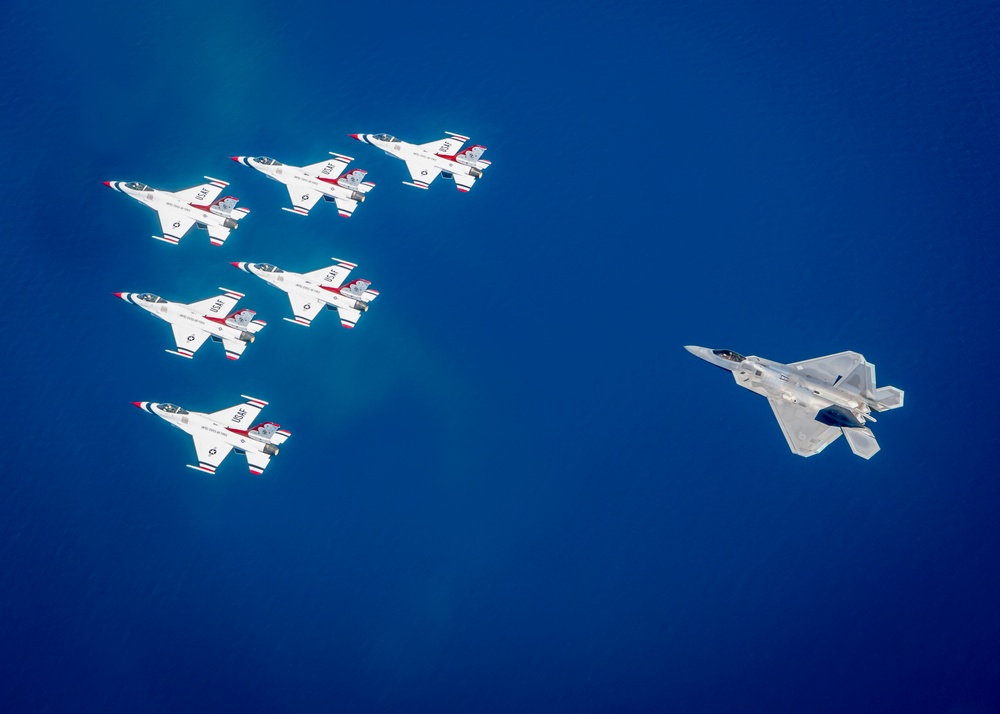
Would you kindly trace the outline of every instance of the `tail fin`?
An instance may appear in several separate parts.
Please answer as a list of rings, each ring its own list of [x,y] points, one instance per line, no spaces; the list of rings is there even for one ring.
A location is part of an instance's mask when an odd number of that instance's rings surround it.
[[[835,387],[857,394],[869,400],[876,398],[873,391],[876,382],[874,365],[861,360],[851,371],[836,382]]]
[[[239,199],[231,196],[226,196],[215,201],[209,208],[209,212],[218,215],[228,217],[230,216],[238,203]]]
[[[871,430],[866,427],[854,428],[845,427],[842,430],[853,453],[867,460],[880,450],[880,448]]]
[[[486,147],[478,144],[467,148],[457,153],[455,157],[456,161],[465,165],[475,166],[483,154],[486,150]]]
[[[357,191],[362,181],[367,174],[367,171],[360,169],[353,169],[339,177],[337,182],[341,187]]]
[[[252,310],[248,309],[242,309],[233,313],[226,318],[225,323],[227,325],[234,328],[246,330],[251,323],[256,313]]]
[[[280,425],[269,421],[263,422],[250,428],[247,433],[249,437],[261,442],[272,442],[272,438],[280,427]]]
[[[901,407],[904,405],[904,391],[891,386],[876,388],[875,395],[876,407],[877,411],[883,411]]]

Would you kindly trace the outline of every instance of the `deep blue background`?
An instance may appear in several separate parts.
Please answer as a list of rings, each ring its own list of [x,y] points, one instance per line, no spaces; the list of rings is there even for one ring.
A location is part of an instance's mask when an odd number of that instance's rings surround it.
[[[6,426],[0,497],[0,704],[5,711],[539,711],[1000,712],[997,391],[999,18],[994,3],[916,1],[815,8],[798,3],[434,3],[14,3],[3,16],[1,133],[4,158],[3,390]],[[791,456],[765,402],[682,350],[684,343],[728,348],[788,362],[853,348],[878,365],[879,381],[906,389],[906,408],[885,414],[874,429],[883,450],[868,463],[853,456],[842,439],[811,460]],[[129,406],[131,400],[171,401],[204,412],[235,404],[242,392],[271,401],[264,413],[294,434],[262,478],[251,477],[242,458],[231,456],[213,479],[184,468],[194,455],[187,437]],[[182,302],[213,296],[217,285],[239,290],[269,325],[237,364],[211,343],[190,362],[168,355],[170,328],[112,297],[114,291],[151,291]],[[233,260],[268,261],[299,272],[319,268],[332,256],[353,261],[381,294],[353,332],[325,312],[308,331],[284,322],[285,296],[226,264]],[[203,174],[225,179],[251,213],[222,249],[195,230],[176,248],[153,240],[156,217],[99,182],[130,179],[173,190],[199,183]],[[285,189],[225,157],[263,153],[293,164],[315,163],[331,150],[352,155],[378,186],[349,221],[321,203],[306,220],[283,212]],[[441,179],[427,193],[403,186],[405,167],[347,134],[385,131],[419,143],[450,129],[488,146],[493,165],[468,196]]]

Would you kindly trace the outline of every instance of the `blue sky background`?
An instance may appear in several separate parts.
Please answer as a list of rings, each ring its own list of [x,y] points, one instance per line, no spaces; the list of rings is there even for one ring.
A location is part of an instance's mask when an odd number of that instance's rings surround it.
[[[998,74],[1000,15],[987,1],[947,7],[923,0],[815,8],[792,2],[411,4],[237,3],[15,3],[5,11],[0,126],[5,156],[4,401],[8,425],[0,488],[0,699],[8,711],[541,711],[1000,712],[997,436]],[[883,451],[865,463],[841,440],[811,460],[791,456],[766,403],[682,350],[683,344],[725,347],[787,363],[853,348],[877,365],[879,381],[906,389],[906,408],[883,415],[875,429]],[[270,401],[263,414],[294,434],[260,479],[233,455],[211,479],[183,467],[195,457],[188,437],[128,405],[133,400],[169,401],[207,412],[238,402],[241,392]],[[110,293],[147,290],[181,302],[211,297],[218,285],[241,291],[268,326],[237,364],[210,343],[191,362],[169,355],[170,329]],[[298,272],[325,266],[331,256],[351,260],[382,294],[352,332],[326,312],[307,330],[288,324],[285,295],[227,265],[232,260],[268,261]],[[176,247],[152,240],[156,217],[100,183],[132,179],[175,191],[207,175],[224,179],[251,214],[221,249],[195,230]],[[226,157],[265,154],[296,165],[319,161],[330,150],[350,154],[378,186],[349,221],[320,204],[306,220],[283,212],[285,189]],[[405,167],[347,135],[383,131],[420,143],[448,129],[487,146],[492,168],[467,196],[441,179],[427,193],[403,186]]]

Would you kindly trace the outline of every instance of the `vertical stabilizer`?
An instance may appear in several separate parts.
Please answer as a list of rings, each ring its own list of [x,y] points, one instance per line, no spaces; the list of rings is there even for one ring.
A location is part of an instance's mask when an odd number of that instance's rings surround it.
[[[838,389],[857,394],[867,399],[874,399],[875,375],[875,369],[873,364],[862,361],[858,364],[847,374],[837,381],[835,385]]]

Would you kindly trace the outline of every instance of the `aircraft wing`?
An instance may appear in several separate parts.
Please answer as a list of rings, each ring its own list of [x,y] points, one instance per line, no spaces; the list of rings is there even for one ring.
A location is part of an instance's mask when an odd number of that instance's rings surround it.
[[[163,235],[160,239],[173,244],[177,244],[180,240],[191,228],[194,224],[195,220],[184,214],[175,210],[163,209],[158,212],[159,218]]]
[[[823,449],[838,438],[842,432],[841,428],[825,424],[815,419],[815,415],[803,408],[780,399],[769,398],[769,402],[792,452],[807,457],[820,453]]]
[[[865,358],[857,352],[847,351],[836,354],[788,364],[787,366],[807,376],[832,386],[840,379],[848,375],[861,364],[865,364]]]
[[[406,163],[414,183],[403,182],[416,187],[426,189],[433,180],[439,175],[441,170],[433,165],[431,161],[417,157],[406,159]]]
[[[246,430],[250,428],[267,402],[241,394],[248,401],[206,415],[224,426]]]
[[[441,139],[419,145],[420,148],[436,154],[441,154],[453,156],[459,152],[464,144],[469,139],[456,135],[452,135]]]
[[[339,288],[344,282],[349,274],[357,265],[334,258],[333,259],[339,261],[334,265],[312,271],[303,274],[303,278],[312,283],[329,288]]]
[[[197,329],[183,325],[171,323],[174,337],[177,347],[177,351],[166,350],[172,354],[176,354],[183,357],[192,358],[194,353],[201,347],[208,338],[210,334],[203,330]]]
[[[193,439],[199,464],[196,466],[188,464],[188,467],[205,472],[210,474],[214,474],[216,469],[222,462],[230,452],[233,447],[222,441],[204,437],[194,436]]]
[[[338,156],[333,158],[302,167],[303,171],[308,172],[310,176],[335,180],[340,177],[346,167],[352,159]]]
[[[294,178],[289,180],[286,185],[291,201],[293,208],[289,211],[302,215],[307,215],[323,195],[319,191],[305,183]]]
[[[215,179],[211,179],[208,183],[202,184],[186,189],[174,193],[176,198],[184,202],[192,205],[205,206],[210,205],[214,202],[221,192],[228,184],[225,182]]]
[[[325,303],[313,296],[289,290],[288,295],[293,311],[294,319],[284,318],[287,321],[305,326],[309,326],[318,313],[325,307]]]
[[[225,292],[221,295],[191,303],[186,306],[205,317],[221,318],[225,318],[230,315],[233,309],[237,303],[244,295],[240,293],[223,288],[218,288]]]

